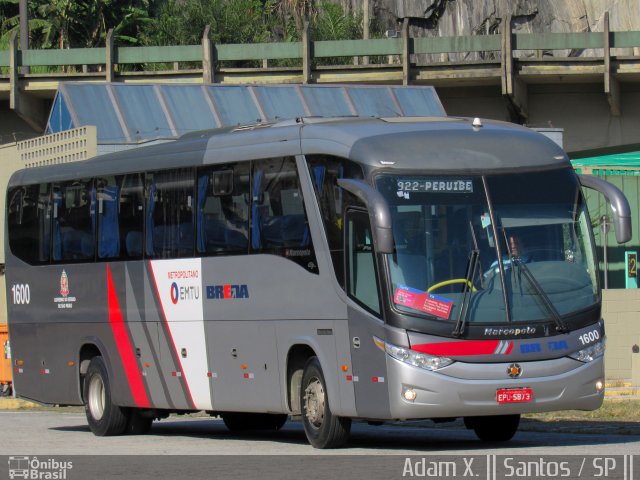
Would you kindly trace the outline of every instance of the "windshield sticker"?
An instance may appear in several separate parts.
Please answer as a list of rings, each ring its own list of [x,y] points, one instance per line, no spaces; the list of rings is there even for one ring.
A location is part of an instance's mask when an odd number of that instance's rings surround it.
[[[436,178],[432,179],[420,177],[419,179],[414,178],[412,179],[407,178],[398,180],[397,184],[398,188],[398,197],[403,196],[405,192],[440,193],[473,193],[473,181],[469,179],[459,180],[455,180]],[[400,192],[404,192],[401,196]]]
[[[453,305],[453,301],[428,292],[423,292],[413,288],[402,285],[398,285],[394,297],[394,303],[401,305],[430,314],[448,320],[450,316]]]
[[[483,213],[480,218],[481,222],[482,228],[485,229],[491,225],[491,220],[489,214],[485,213]]]

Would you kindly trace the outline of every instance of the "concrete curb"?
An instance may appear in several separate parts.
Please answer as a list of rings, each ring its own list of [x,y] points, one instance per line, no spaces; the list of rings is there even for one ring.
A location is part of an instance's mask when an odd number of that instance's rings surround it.
[[[638,398],[640,395],[640,387],[634,387],[630,386],[618,387],[605,387],[605,396],[608,398]]]
[[[27,409],[40,408],[41,405],[28,401],[20,399],[12,398],[0,398],[0,410],[14,410]]]

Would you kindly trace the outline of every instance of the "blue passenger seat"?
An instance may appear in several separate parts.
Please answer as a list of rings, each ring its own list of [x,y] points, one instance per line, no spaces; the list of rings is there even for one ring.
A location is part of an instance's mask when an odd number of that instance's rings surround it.
[[[138,257],[142,256],[142,233],[138,231],[131,231],[126,234],[125,244],[128,257]]]
[[[84,259],[92,257],[94,254],[94,242],[91,234],[86,232],[74,230],[68,230],[62,234],[62,251],[64,259]]]
[[[275,217],[266,217],[263,222],[261,228],[262,232],[262,236],[266,243],[275,246],[305,246],[308,242],[308,235],[305,235],[306,229],[305,214],[293,214]]]

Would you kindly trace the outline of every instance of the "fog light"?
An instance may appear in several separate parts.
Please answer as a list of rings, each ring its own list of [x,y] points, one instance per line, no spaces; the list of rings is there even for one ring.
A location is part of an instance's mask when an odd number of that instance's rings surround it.
[[[404,399],[411,402],[415,401],[415,400],[417,396],[417,392],[414,390],[410,388],[406,388],[404,389],[403,390],[402,395]]]
[[[604,384],[601,380],[597,381],[595,386],[597,391],[600,392],[604,390]]]

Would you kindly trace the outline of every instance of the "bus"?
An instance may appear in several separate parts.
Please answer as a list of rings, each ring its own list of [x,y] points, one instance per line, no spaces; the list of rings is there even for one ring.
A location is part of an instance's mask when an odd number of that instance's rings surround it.
[[[104,155],[81,162],[19,170],[11,177],[7,191],[6,273],[9,325],[16,394],[45,404],[84,405],[90,430],[97,436],[147,433],[155,419],[200,410],[221,418],[231,431],[279,430],[290,417],[300,418],[309,443],[316,448],[336,448],[347,443],[353,419],[375,423],[421,419],[448,421],[460,418],[483,441],[507,441],[516,433],[521,414],[569,409],[596,410],[603,402],[605,335],[593,232],[581,185],[601,192],[611,201],[618,242],[631,238],[629,204],[618,189],[597,178],[576,176],[565,152],[551,140],[524,127],[501,122],[449,117],[308,118],[190,133],[173,142]]]

